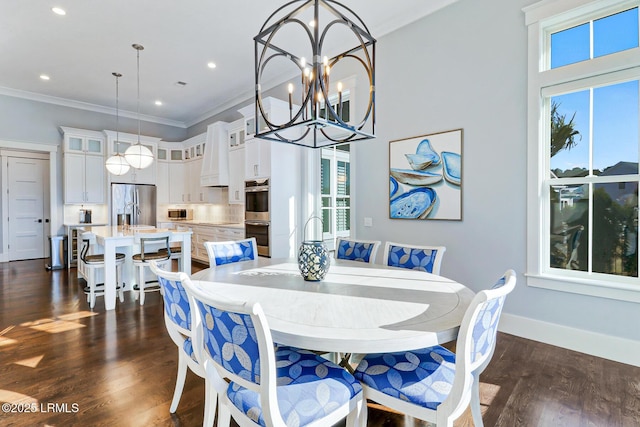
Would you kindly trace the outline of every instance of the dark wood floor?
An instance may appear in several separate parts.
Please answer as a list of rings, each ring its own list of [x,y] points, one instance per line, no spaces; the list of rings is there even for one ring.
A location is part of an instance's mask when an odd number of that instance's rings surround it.
[[[12,402],[9,413],[4,406],[0,414],[0,426],[197,426],[202,424],[204,392],[203,380],[189,372],[181,402],[175,415],[168,412],[176,374],[177,350],[165,331],[160,295],[150,293],[143,307],[138,306],[131,295],[113,311],[105,313],[103,299],[99,298],[94,310],[90,310],[73,270],[45,271],[43,260],[0,263],[0,402]],[[481,391],[485,426],[518,426],[640,426],[640,368],[613,362],[500,333],[492,362],[481,377]],[[404,416],[369,407],[369,426],[399,427],[412,424]],[[469,410],[455,426],[473,426]],[[34,404],[39,413],[23,413]]]

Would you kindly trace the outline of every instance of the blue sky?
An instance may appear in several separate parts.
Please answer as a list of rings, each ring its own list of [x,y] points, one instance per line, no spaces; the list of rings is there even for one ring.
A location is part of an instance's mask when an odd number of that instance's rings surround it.
[[[639,94],[640,87],[637,79],[608,86],[593,89],[593,168],[602,170],[621,161],[638,162]],[[575,167],[587,168],[590,136],[590,90],[585,90],[551,98],[559,105],[558,111],[569,121],[575,112],[574,122],[582,137],[576,137],[577,145],[570,150],[563,150],[551,159],[551,169],[571,169]],[[634,8],[593,22],[593,57],[602,56],[636,47],[638,47],[638,9]],[[551,66],[555,68],[590,59],[590,25],[587,23],[552,35]]]

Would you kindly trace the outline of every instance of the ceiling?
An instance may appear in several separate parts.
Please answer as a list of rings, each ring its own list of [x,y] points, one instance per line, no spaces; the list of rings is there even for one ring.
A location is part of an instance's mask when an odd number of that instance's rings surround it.
[[[140,113],[143,119],[181,127],[187,127],[252,97],[254,85],[254,48],[253,39],[265,21],[286,0],[32,0],[26,1],[0,0],[0,94],[8,95],[113,114],[115,110],[115,79],[111,72],[121,72],[119,99],[120,115],[137,118],[136,51],[130,46],[137,42],[145,47],[140,53]],[[377,38],[454,2],[456,0],[342,0],[365,22],[373,36]],[[59,16],[50,10],[55,6],[65,9],[67,15]],[[217,65],[213,70],[206,65],[211,61]],[[51,78],[47,81],[39,78],[44,73]],[[177,85],[177,81],[186,82],[186,86]],[[156,100],[162,101],[163,105],[155,105]]]

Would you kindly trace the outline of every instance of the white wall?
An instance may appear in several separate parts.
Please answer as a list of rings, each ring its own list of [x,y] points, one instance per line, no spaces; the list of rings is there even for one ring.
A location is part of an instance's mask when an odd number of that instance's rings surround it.
[[[626,338],[640,343],[640,308],[638,304],[528,287],[524,276],[526,257],[526,199],[527,35],[522,8],[534,2],[529,0],[462,0],[434,14],[378,40],[376,79],[377,113],[376,140],[356,143],[357,217],[356,233],[359,238],[448,246],[440,272],[477,290],[488,287],[509,267],[519,272],[517,288],[507,300],[505,312],[522,317],[585,331],[606,336]],[[464,128],[463,155],[463,218],[462,222],[394,220],[388,219],[388,141],[447,130]],[[363,227],[363,217],[373,217],[373,227]],[[600,346],[599,342],[591,342],[592,347]]]
[[[8,96],[0,94],[0,139],[4,140],[32,142],[50,144],[60,143],[62,139],[58,126],[64,126],[101,131],[105,129],[115,130],[116,124],[115,115],[101,113]],[[166,141],[181,141],[187,138],[186,129],[172,126],[141,121],[141,134],[149,136],[159,137]],[[137,134],[137,120],[124,117],[119,118],[120,131]]]

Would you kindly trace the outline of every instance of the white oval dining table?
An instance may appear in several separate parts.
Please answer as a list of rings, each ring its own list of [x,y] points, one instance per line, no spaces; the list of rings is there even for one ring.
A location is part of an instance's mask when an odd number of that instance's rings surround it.
[[[402,351],[431,346],[456,339],[463,316],[474,295],[473,291],[461,284],[441,276],[419,271],[375,265],[355,261],[333,260],[325,280],[318,282],[308,282],[301,277],[296,260],[273,259],[260,257],[256,260],[233,263],[202,270],[192,275],[194,284],[205,291],[233,299],[259,302],[265,312],[274,341],[281,344],[318,351],[350,353],[368,353]]]

